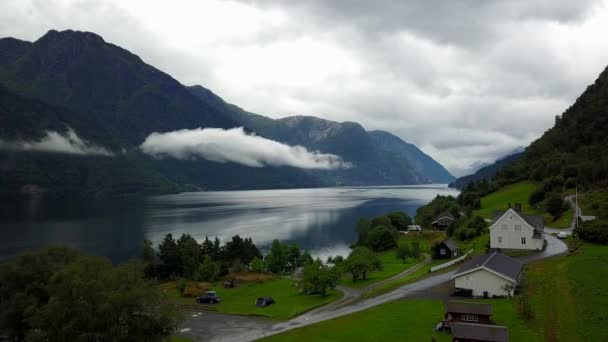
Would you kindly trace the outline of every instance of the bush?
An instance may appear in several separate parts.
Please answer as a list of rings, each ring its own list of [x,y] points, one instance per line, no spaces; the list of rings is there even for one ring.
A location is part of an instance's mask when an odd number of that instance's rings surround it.
[[[391,227],[382,226],[378,226],[373,228],[368,237],[366,245],[373,250],[377,252],[387,250],[396,247],[398,238],[398,233],[395,229]]]
[[[529,203],[531,206],[535,206],[537,204],[541,202],[545,199],[545,191],[541,189],[538,189],[536,190],[530,194],[529,199]]]
[[[200,266],[197,275],[197,280],[208,281],[212,281],[216,280],[219,275],[220,271],[220,265],[216,262],[212,261],[210,257],[206,256],[205,257],[203,262]]]
[[[190,298],[194,298],[199,296],[203,293],[207,291],[211,290],[211,284],[203,282],[190,282],[184,287],[182,291],[180,291],[181,295],[184,297]]]
[[[250,270],[253,272],[259,273],[267,271],[266,270],[266,266],[263,260],[259,258],[255,257],[252,261],[250,265]]]
[[[575,229],[574,233],[580,238],[587,241],[599,243],[604,244],[608,244],[608,220],[602,219],[596,219],[596,220],[584,222],[579,222],[579,226]]]

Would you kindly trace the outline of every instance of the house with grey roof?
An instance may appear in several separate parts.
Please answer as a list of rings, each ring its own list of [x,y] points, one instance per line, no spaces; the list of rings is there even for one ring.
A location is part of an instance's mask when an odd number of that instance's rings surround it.
[[[452,330],[453,342],[508,342],[508,329],[504,326],[469,323],[454,323],[452,326]]]
[[[453,276],[455,289],[464,292],[471,292],[473,297],[481,297],[508,296],[513,294],[513,290],[517,287],[523,275],[523,262],[496,251],[483,255],[476,256],[464,264]]]
[[[436,259],[448,259],[459,256],[460,252],[460,248],[454,241],[450,239],[446,239],[437,245],[434,249],[434,253],[433,258]]]
[[[490,247],[493,249],[533,250],[542,250],[544,246],[544,218],[539,215],[526,215],[521,212],[521,203],[516,203],[515,208],[509,207],[506,212],[495,212],[493,223],[490,227]]]
[[[453,215],[448,211],[445,211],[438,216],[437,220],[433,221],[432,225],[434,229],[443,230],[447,229],[450,225],[454,223],[455,219]]]

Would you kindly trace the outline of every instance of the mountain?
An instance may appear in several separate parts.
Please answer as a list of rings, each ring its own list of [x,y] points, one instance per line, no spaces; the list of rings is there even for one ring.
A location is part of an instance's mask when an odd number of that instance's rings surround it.
[[[193,189],[247,189],[352,185],[413,184],[447,181],[450,176],[442,167],[416,148],[394,136],[389,140],[377,132],[367,132],[361,125],[351,122],[338,123],[313,117],[298,116],[275,120],[247,112],[229,103],[202,86],[186,87],[170,76],[147,64],[131,52],[107,42],[94,33],[68,30],[60,32],[52,30],[33,43],[10,38],[0,38],[0,141],[25,141],[40,140],[52,132],[66,135],[72,132],[88,144],[104,147],[113,157],[49,154],[33,151],[0,151],[0,187],[16,193],[25,186],[34,184],[60,193],[82,192],[95,195],[110,193],[152,193]],[[290,145],[301,145],[313,151],[336,154],[355,166],[342,170],[307,170],[290,167],[251,167],[233,163],[220,163],[203,159],[194,160],[158,159],[142,153],[138,147],[151,133],[200,128],[231,128],[242,126],[249,132]]]
[[[406,184],[447,183],[455,179],[446,169],[412,144],[407,143],[391,133],[380,131],[366,131],[360,124],[353,122],[336,122],[312,116],[292,116],[279,119],[273,119],[257,114],[247,112],[236,106],[226,103],[210,91],[201,86],[192,86],[191,92],[207,103],[218,108],[224,107],[227,114],[235,121],[253,130],[261,136],[287,144],[303,146],[310,150],[317,150],[321,152],[335,154],[354,164],[353,168],[345,170],[321,171],[310,172],[334,184],[363,184],[367,185],[382,184]]]
[[[376,145],[388,152],[393,154],[394,157],[404,161],[414,169],[416,173],[428,179],[432,182],[439,183],[448,183],[455,179],[443,166],[426,154],[413,144],[404,141],[398,137],[388,132],[378,130],[369,132],[369,133]]]
[[[456,180],[449,184],[449,187],[455,188],[461,190],[467,187],[470,183],[474,182],[478,182],[483,180],[490,181],[494,178],[500,169],[515,162],[522,156],[523,152],[518,152],[496,160],[494,163],[483,167],[478,170],[473,174],[457,178]]]

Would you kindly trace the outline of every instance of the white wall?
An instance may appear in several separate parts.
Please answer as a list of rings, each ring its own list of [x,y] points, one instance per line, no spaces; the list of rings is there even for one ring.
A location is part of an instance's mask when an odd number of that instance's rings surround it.
[[[512,282],[505,279],[483,269],[482,269],[469,273],[455,278],[455,288],[473,289],[473,296],[478,297],[482,297],[484,291],[487,291],[490,297],[494,295],[501,296],[508,296],[508,293],[502,288],[507,284],[512,284]]]
[[[533,236],[534,228],[531,226],[510,208],[501,218],[490,227],[490,244],[491,248],[517,249],[532,250],[541,250],[543,247],[543,243],[544,237],[539,239],[534,239]],[[525,245],[521,243],[523,237],[527,240]],[[521,227],[519,231],[515,230],[517,224]],[[500,244],[499,242],[499,237],[503,238]],[[505,224],[507,229],[502,229]]]

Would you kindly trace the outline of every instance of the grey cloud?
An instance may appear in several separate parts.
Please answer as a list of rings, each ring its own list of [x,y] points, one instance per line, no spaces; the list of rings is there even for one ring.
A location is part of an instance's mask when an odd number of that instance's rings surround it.
[[[344,161],[341,157],[331,154],[324,154],[317,152],[312,152],[300,146],[290,146],[268,139],[245,133],[242,127],[227,130],[215,128],[200,128],[191,130],[181,130],[164,133],[153,133],[148,136],[140,147],[143,152],[156,157],[171,157],[179,159],[201,158],[221,163],[232,162],[252,167],[277,166],[288,166],[306,169],[324,169],[328,170],[353,167],[350,163]]]
[[[29,151],[83,155],[113,156],[113,153],[102,147],[90,143],[82,139],[70,128],[64,135],[54,131],[48,131],[42,139],[33,141],[26,141],[20,140],[14,141],[0,140],[0,149],[19,151]]]

